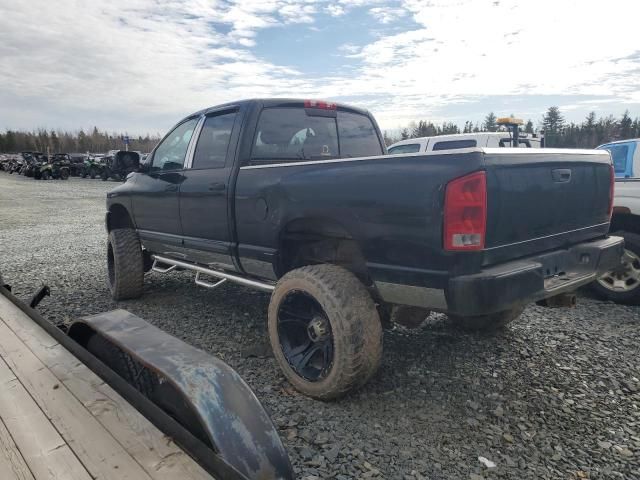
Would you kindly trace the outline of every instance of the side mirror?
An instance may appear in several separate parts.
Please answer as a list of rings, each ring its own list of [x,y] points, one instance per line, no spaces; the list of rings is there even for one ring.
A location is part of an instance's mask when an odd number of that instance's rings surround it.
[[[135,171],[139,171],[140,163],[140,157],[137,152],[119,151],[114,155],[113,162],[113,167],[129,171],[130,172]]]

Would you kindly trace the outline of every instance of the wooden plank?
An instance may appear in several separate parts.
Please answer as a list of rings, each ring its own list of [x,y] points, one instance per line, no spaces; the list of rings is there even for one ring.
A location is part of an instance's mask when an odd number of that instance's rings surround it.
[[[211,480],[211,476],[181,449],[171,441],[123,398],[69,352],[60,345],[44,330],[4,297],[0,296],[0,316],[9,327],[76,397],[142,466],[152,478],[160,480]]]
[[[51,423],[4,361],[0,358],[0,383],[2,390],[0,397],[0,416],[3,422],[29,468],[37,480],[46,479],[61,479],[88,480],[92,478]]]
[[[33,475],[29,469],[23,457],[10,434],[4,422],[0,418],[0,478],[10,480],[34,480]]]
[[[111,435],[53,374],[14,333],[4,322],[0,322],[0,354],[29,393],[92,476],[102,479],[126,480],[150,480],[151,478],[144,470]]]

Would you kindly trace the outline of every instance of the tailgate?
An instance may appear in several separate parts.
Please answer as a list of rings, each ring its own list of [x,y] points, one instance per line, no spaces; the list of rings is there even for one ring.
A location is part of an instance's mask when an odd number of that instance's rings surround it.
[[[518,149],[485,149],[488,207],[486,243],[487,253],[485,264],[516,258],[530,254],[566,246],[606,235],[609,225],[610,156],[606,151],[546,149],[533,151]]]

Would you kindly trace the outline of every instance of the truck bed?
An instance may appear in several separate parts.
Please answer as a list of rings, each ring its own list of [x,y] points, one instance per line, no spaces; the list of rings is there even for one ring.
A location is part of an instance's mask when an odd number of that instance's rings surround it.
[[[213,478],[123,398],[58,343],[51,336],[4,296],[0,293],[0,380],[2,387],[0,398],[0,476],[3,480],[22,479],[120,479],[167,480],[171,479],[204,480]]]

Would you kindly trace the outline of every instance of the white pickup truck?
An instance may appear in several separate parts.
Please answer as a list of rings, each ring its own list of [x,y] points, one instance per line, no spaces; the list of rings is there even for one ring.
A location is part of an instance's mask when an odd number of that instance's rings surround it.
[[[491,148],[508,147],[512,147],[513,139],[509,131],[500,131],[498,132],[483,132],[459,134],[452,134],[428,137],[421,137],[402,140],[391,145],[387,149],[389,154],[428,152],[459,149],[477,147],[487,147]],[[542,145],[542,138],[535,134],[529,134],[520,132],[518,142],[518,147],[523,148],[540,148]]]
[[[620,267],[605,274],[592,284],[595,291],[605,298],[621,303],[640,305],[640,139],[631,139],[603,144],[596,148],[608,150],[612,157],[616,177],[613,213],[610,230],[612,234],[624,237],[625,241],[625,254]]]

